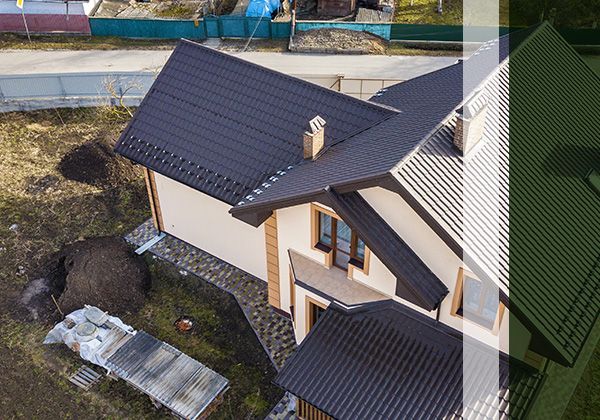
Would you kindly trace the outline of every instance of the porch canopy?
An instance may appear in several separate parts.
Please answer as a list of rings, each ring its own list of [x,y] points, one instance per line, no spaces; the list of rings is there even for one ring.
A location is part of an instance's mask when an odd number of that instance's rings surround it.
[[[424,315],[393,301],[369,303],[358,309],[347,310],[336,304],[331,305],[278,375],[275,381],[279,386],[332,417],[340,420],[362,418],[376,419],[393,418],[415,418],[428,419],[451,418],[494,418],[493,399],[498,398],[501,419],[508,419],[509,391],[509,357],[501,353],[499,372],[500,389],[496,396],[481,391],[476,401],[470,401],[466,410],[462,410],[463,341],[461,333]],[[537,370],[511,359],[510,378],[510,419],[522,418],[543,378]],[[476,356],[470,363],[477,364],[492,356],[493,349],[481,345],[465,343]],[[482,383],[475,388],[483,390],[491,388]]]

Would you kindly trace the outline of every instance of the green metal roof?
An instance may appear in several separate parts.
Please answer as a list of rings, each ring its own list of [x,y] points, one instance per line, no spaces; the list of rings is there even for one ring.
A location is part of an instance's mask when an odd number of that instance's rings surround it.
[[[519,44],[510,56],[510,129],[510,180],[510,309],[528,322],[527,327],[534,332],[531,348],[568,365],[574,363],[597,317],[600,307],[600,198],[590,187],[587,177],[591,170],[600,170],[600,79],[549,24],[542,24],[526,41]]]

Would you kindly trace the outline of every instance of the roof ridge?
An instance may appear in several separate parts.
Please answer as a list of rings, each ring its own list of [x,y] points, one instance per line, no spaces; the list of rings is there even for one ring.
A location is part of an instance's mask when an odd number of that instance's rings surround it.
[[[366,107],[383,111],[397,111],[395,108],[357,98],[345,93],[333,90],[317,84],[287,74],[247,60],[245,60],[232,54],[228,54],[208,47],[206,47],[199,43],[182,37],[179,44],[184,43],[206,51],[212,54],[232,59],[247,66],[251,66],[282,78],[306,85],[315,90],[320,90],[329,94],[336,95],[349,101]]]
[[[479,84],[469,91],[469,94],[463,97],[462,101],[451,111],[429,132],[420,140],[418,144],[395,165],[389,170],[389,173],[397,172],[404,166],[427,144],[431,141],[440,130],[444,128],[447,123],[454,117],[456,110],[462,106],[477,92],[483,89],[490,81],[494,77],[499,73],[501,69],[508,65],[510,56],[508,55],[484,78],[483,78]],[[503,36],[504,37],[508,36],[508,34]]]

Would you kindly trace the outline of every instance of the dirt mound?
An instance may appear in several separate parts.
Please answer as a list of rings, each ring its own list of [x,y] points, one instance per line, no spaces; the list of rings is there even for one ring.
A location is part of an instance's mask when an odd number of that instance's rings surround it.
[[[143,305],[146,293],[150,286],[150,277],[148,269],[143,259],[132,251],[122,238],[116,237],[100,237],[76,242],[65,247],[51,258],[45,269],[44,276],[29,283],[21,296],[21,302],[29,311],[32,318],[49,318],[54,312],[55,307],[51,299],[51,294],[56,298],[60,307],[65,314],[82,307],[86,304],[94,305],[117,316],[127,312],[131,313],[139,310]]]
[[[115,154],[111,144],[106,140],[98,140],[88,142],[76,147],[64,155],[57,168],[65,178],[76,181],[96,186],[114,186],[132,180],[136,178],[136,172],[134,166],[127,160]]]
[[[307,31],[303,31],[297,32],[293,39],[293,43],[292,50],[300,52],[348,53],[363,54],[381,54],[385,53],[386,47],[384,40],[370,33],[343,29],[337,29],[324,28]]]

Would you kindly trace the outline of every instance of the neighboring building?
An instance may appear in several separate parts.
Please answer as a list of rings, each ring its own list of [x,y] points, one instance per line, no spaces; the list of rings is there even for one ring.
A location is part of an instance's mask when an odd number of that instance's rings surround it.
[[[478,324],[464,331],[480,344],[467,346],[477,355],[499,342],[500,364],[500,405],[501,417],[508,417],[508,238],[509,222],[507,201],[502,203],[498,219],[501,240],[499,275],[494,275],[494,254],[482,240],[472,245],[470,255],[462,255],[462,161],[465,156],[487,177],[501,155],[500,196],[508,201],[508,37],[485,44],[470,59],[383,90],[368,101],[359,100],[183,40],[173,53],[116,146],[117,152],[144,166],[156,227],[268,281],[269,303],[281,313],[292,318],[299,347],[275,382],[299,398],[298,411],[303,418],[436,418],[462,415],[462,315],[468,314]],[[525,414],[544,375],[539,371],[545,358],[572,366],[598,314],[600,220],[588,214],[599,202],[593,188],[599,168],[589,159],[587,173],[557,181],[566,197],[575,190],[578,200],[558,202],[542,199],[520,222],[511,220],[510,235],[527,235],[549,243],[544,255],[515,249],[518,258],[526,258],[539,269],[535,289],[511,290],[511,329],[523,330],[523,343],[511,343],[511,418]],[[598,107],[582,107],[578,99],[582,89],[599,89],[599,79],[548,24],[513,35],[511,44],[517,45],[509,59],[517,65],[549,65],[548,48],[559,49],[561,71],[552,75],[557,85],[570,84],[567,92],[531,79],[526,95],[514,97],[522,102],[553,99],[567,104],[550,121],[539,115],[527,124],[541,135],[524,143],[542,163],[564,143]],[[560,213],[560,222],[577,234],[574,224],[586,220],[584,240],[566,245],[548,240],[548,228],[535,221],[554,208]],[[489,226],[493,196],[484,191],[475,203],[482,226]],[[468,410],[485,416],[487,395],[481,395]],[[486,290],[499,276],[500,299],[486,299]],[[547,278],[570,274],[568,290]],[[463,72],[476,76],[466,88],[471,93],[463,100]],[[489,55],[498,45],[502,64],[490,66]],[[600,139],[590,134],[586,147],[598,150]],[[532,169],[527,182],[549,182]],[[463,297],[464,283],[468,283],[479,292]],[[586,83],[573,85],[574,73]],[[487,122],[500,121],[498,133]],[[499,101],[489,98],[499,86]]]
[[[318,15],[323,16],[347,16],[353,14],[355,10],[356,6],[356,0],[317,0],[317,11]]]
[[[100,0],[25,0],[23,10],[29,31],[33,33],[48,33],[57,32],[91,34],[88,16]],[[16,0],[0,0],[0,32],[26,32],[21,9],[16,6]]]

